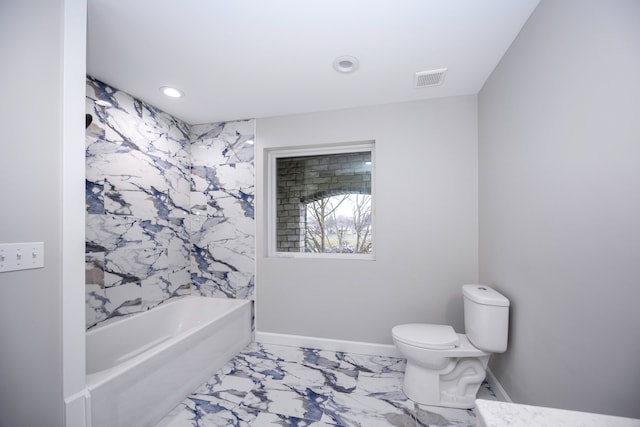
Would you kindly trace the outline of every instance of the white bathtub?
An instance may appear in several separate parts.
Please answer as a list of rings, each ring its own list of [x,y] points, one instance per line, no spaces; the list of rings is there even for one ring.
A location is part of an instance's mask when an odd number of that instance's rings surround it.
[[[90,396],[88,407],[91,427],[133,427],[152,426],[160,420],[189,394],[202,384],[251,341],[251,301],[241,300],[187,296],[133,316],[91,329],[86,336],[87,368],[86,381]]]

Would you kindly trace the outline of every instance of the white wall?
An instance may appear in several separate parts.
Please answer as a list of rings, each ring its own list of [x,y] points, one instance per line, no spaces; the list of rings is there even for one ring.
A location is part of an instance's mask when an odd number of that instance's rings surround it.
[[[494,359],[493,370],[511,397],[517,402],[636,417],[640,415],[640,223],[640,3],[636,0],[543,0],[479,94],[480,281],[495,285],[513,301],[509,352]]]
[[[85,425],[86,418],[85,405],[85,303],[85,160],[85,107],[87,0],[64,0],[64,6],[62,100],[62,213],[61,224],[62,250],[62,385],[64,404],[64,425],[68,427],[80,427]]]
[[[477,281],[477,123],[476,96],[443,99],[257,120],[257,274],[256,281],[257,303],[257,331],[386,344],[392,343],[390,330],[394,325],[409,322],[448,323],[462,331],[462,309],[461,284]],[[265,229],[266,197],[264,152],[265,148],[361,141],[375,140],[376,208],[375,261],[274,258],[266,257]]]
[[[62,95],[61,91],[62,73],[63,1],[46,0],[26,2],[16,1],[0,2],[0,57],[3,61],[0,88],[3,97],[0,118],[2,153],[0,157],[0,204],[0,242],[45,241],[45,269],[0,273],[0,386],[2,397],[0,401],[0,426],[59,426],[63,424],[61,332],[61,209]]]

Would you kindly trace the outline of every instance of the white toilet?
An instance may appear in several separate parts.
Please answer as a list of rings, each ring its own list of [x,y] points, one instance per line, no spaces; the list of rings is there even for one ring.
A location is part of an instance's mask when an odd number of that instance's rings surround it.
[[[392,330],[393,340],[398,350],[407,360],[403,386],[403,390],[407,397],[413,401],[421,404],[459,408],[473,408],[477,392],[485,376],[490,354],[505,352],[507,345],[509,300],[489,286],[470,284],[462,287],[464,302],[464,317],[466,334],[457,334],[451,326],[432,324],[407,324],[395,326]]]

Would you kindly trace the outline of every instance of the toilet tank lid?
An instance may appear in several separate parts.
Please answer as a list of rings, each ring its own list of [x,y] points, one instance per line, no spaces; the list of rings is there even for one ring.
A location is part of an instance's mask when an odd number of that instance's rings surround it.
[[[428,324],[416,324],[407,324],[395,326],[392,330],[392,335],[398,340],[417,347],[442,350],[455,348],[459,343],[459,339],[454,329],[450,325]]]
[[[509,306],[510,304],[509,300],[504,296],[495,290],[487,286],[478,284],[467,284],[463,286],[463,296],[479,304],[494,306]]]

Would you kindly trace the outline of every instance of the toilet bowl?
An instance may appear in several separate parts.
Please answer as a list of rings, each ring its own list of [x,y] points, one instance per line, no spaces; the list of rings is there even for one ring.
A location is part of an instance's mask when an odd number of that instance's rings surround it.
[[[407,360],[403,385],[403,390],[406,396],[413,401],[420,404],[458,408],[473,408],[478,389],[485,378],[486,370],[491,353],[505,351],[507,343],[509,300],[494,290],[484,285],[463,285],[465,328],[468,334],[458,334],[450,325],[422,324],[406,324],[395,326],[392,330],[393,340],[398,350]]]

